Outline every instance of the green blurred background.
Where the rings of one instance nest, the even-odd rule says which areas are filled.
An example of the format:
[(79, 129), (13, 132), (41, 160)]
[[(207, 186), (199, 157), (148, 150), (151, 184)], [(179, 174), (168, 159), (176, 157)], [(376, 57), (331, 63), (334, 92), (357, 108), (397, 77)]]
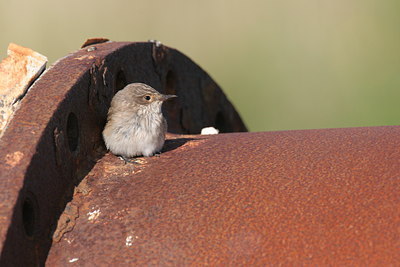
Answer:
[(113, 1), (86, 1), (78, 0), (62, 1), (54, 0), (22, 1), (0, 0), (0, 57), (5, 58), (8, 43), (13, 42), (33, 49), (47, 56), (51, 63), (77, 49), (88, 37), (106, 37), (115, 41), (144, 41), (156, 39), (183, 52), (209, 73), (222, 88), (238, 110), (248, 127), (252, 131), (387, 125), (399, 124), (400, 72), (400, 0), (274, 0), (247, 1), (219, 0), (188, 1), (180, 0), (158, 1), (154, 0), (140, 1), (117, 0)]

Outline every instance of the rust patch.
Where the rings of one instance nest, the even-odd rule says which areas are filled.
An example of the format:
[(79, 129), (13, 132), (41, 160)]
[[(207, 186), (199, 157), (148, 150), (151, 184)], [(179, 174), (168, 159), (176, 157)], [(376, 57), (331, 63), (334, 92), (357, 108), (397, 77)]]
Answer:
[(105, 38), (89, 38), (91, 39), (87, 39), (82, 45), (81, 48), (83, 48), (91, 45), (103, 43), (110, 41), (109, 39)]
[(205, 137), (204, 139), (201, 139), (191, 140), (185, 143), (182, 147), (183, 148), (189, 147), (190, 148), (194, 148), (200, 145), (205, 143), (206, 141)]
[(65, 233), (67, 233), (73, 230), (74, 226), (75, 226), (76, 220), (79, 216), (79, 211), (78, 207), (71, 203), (68, 203), (64, 211), (60, 217), (57, 224), (57, 227), (53, 235), (53, 241), (55, 242), (59, 242)]
[(78, 194), (87, 195), (90, 193), (91, 189), (87, 178), (84, 178), (80, 183), (75, 189), (74, 191), (74, 195)]
[(30, 85), (38, 78), (45, 68), (47, 61), (46, 57), (31, 49), (10, 43), (7, 51), (8, 57), (2, 60), (0, 64), (0, 137), (1, 137), (8, 123), (15, 111), (19, 106), (19, 100), (23, 98)]
[(96, 58), (94, 56), (90, 55), (84, 55), (79, 57), (73, 58), (80, 61), (86, 59), (91, 59)]
[(19, 164), (24, 155), (22, 152), (18, 151), (15, 152), (10, 154), (7, 154), (5, 158), (5, 162), (8, 166), (8, 167), (12, 168)]

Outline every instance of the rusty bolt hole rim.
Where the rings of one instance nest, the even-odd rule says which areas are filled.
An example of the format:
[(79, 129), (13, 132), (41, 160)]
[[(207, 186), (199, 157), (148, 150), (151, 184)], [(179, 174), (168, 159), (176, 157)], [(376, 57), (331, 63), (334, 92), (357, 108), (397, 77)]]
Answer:
[(33, 238), (37, 232), (38, 231), (37, 226), (38, 228), (39, 214), (38, 205), (36, 199), (36, 198), (33, 193), (29, 192), (30, 193), (27, 193), (21, 207), (22, 213), (22, 220), (23, 226), (25, 233), (28, 238)]

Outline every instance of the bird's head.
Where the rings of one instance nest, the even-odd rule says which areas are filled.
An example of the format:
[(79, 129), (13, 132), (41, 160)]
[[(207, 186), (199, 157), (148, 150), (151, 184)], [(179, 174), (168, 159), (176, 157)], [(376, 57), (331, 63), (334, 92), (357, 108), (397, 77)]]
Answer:
[(125, 109), (139, 112), (143, 111), (161, 112), (161, 107), (163, 102), (171, 98), (178, 97), (175, 95), (165, 95), (160, 93), (150, 86), (142, 83), (131, 83), (121, 90), (117, 92), (112, 101), (111, 106), (121, 105)]

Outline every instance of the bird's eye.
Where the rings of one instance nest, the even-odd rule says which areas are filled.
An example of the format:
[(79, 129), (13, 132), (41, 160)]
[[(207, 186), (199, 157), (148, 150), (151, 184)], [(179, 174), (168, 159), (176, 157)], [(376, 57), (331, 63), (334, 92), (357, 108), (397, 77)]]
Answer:
[(145, 97), (144, 95), (144, 99), (147, 101), (151, 100), (151, 96), (150, 95), (146, 95)]

